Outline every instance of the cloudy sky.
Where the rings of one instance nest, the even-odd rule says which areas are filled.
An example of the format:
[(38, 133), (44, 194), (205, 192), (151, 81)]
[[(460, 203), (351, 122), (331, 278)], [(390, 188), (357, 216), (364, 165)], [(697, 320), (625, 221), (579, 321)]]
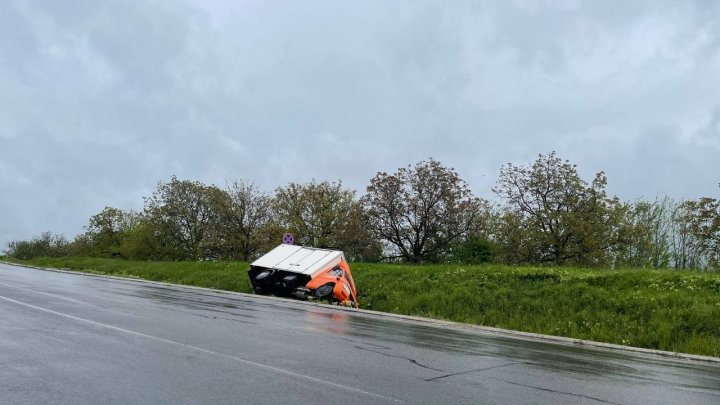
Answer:
[(377, 171), (387, 171), (431, 157), (457, 169), (476, 194), (488, 198), (502, 163), (524, 164), (551, 150), (577, 164), (586, 180), (602, 169), (608, 174), (610, 192), (626, 200), (666, 194), (678, 199), (720, 195), (720, 2), (714, 1), (428, 1), (179, 1), (4, 1), (0, 2), (0, 245), (48, 230), (74, 237), (91, 216), (106, 206), (141, 210), (143, 198), (171, 176), (222, 185), (230, 178), (249, 178), (268, 191), (287, 183), (338, 179), (361, 192)]

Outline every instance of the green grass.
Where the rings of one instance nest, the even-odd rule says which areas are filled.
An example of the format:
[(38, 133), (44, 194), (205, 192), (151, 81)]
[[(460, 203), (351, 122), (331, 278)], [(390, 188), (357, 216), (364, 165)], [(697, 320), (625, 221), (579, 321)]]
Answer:
[[(517, 330), (664, 350), (720, 357), (720, 274), (662, 270), (603, 270), (570, 268), (446, 265), (411, 265), (351, 263), (357, 285), (361, 308), (470, 323)], [(41, 266), (62, 268), (243, 292), (250, 292), (245, 263), (187, 262), (140, 262), (106, 259), (66, 258), (62, 259), (36, 259), (26, 263)]]
[(72, 270), (95, 274), (109, 275), (196, 286), (247, 293), (251, 292), (249, 281), (246, 274), (248, 267), (247, 263), (233, 262), (152, 262), (80, 257), (71, 257), (69, 258), (39, 258), (26, 261), (8, 258), (6, 260), (18, 263), (42, 267), (47, 267)]
[(380, 265), (358, 264), (352, 268), (356, 271), (363, 308), (456, 321), (516, 330), (679, 352), (701, 354), (720, 357), (720, 274), (703, 274), (694, 272), (635, 270), (595, 270), (568, 268), (511, 267), (494, 265), (476, 266), (448, 265), (430, 266)]

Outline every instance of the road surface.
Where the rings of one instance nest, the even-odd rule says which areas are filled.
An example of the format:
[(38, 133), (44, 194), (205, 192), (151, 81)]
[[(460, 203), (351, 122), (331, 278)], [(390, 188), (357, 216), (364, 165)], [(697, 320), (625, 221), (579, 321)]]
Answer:
[(181, 287), (30, 269), (0, 264), (0, 403), (5, 404), (342, 404), (424, 403), (429, 404), (540, 404), (720, 404), (720, 365), (671, 359), (652, 355), (607, 351), (528, 341), (349, 312), (300, 303)]

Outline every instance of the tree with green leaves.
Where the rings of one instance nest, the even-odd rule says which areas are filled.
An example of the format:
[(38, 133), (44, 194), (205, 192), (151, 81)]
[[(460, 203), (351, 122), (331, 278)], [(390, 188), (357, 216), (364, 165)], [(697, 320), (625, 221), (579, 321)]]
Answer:
[(499, 178), (494, 192), (505, 201), (504, 223), (498, 231), (499, 250), (504, 261), (512, 263), (540, 263), (590, 265), (607, 264), (610, 260), (609, 251), (619, 243), (623, 224), (622, 219), (628, 207), (615, 198), (608, 198), (605, 189), (608, 180), (603, 172), (598, 172), (590, 185), (580, 178), (575, 165), (560, 158), (553, 152), (548, 155), (540, 155), (531, 165), (517, 166), (510, 163), (501, 167)]
[(151, 197), (145, 198), (144, 214), (151, 223), (162, 257), (175, 260), (194, 259), (223, 258), (223, 253), (228, 251), (227, 242), (224, 233), (224, 207), (230, 206), (228, 194), (214, 185), (209, 186), (196, 181), (179, 180), (174, 175), (169, 182), (159, 182), (156, 190)]
[(337, 248), (344, 251), (349, 260), (375, 260), (380, 254), (380, 246), (373, 238), (367, 226), (366, 217), (361, 205), (355, 200), (355, 191), (343, 188), (341, 182), (318, 182), (314, 181), (303, 184), (291, 183), (287, 186), (278, 188), (275, 193), (273, 205), (280, 225), (284, 230), (293, 233), (298, 244), (322, 248)]
[(652, 268), (665, 268), (669, 267), (672, 254), (671, 248), (672, 232), (672, 213), (676, 205), (669, 197), (659, 198), (653, 201), (638, 200), (628, 205), (628, 209), (624, 218), (625, 226), (620, 236), (621, 242), (613, 249), (614, 255), (613, 264), (617, 267)]
[(125, 257), (122, 251), (125, 242), (131, 230), (139, 224), (140, 220), (140, 214), (132, 211), (127, 211), (111, 207), (105, 207), (102, 211), (94, 215), (89, 219), (89, 223), (85, 227), (86, 232), (75, 241), (83, 247), (83, 253), (93, 256), (108, 257)]
[(720, 200), (708, 197), (704, 197), (697, 200), (684, 201), (680, 204), (674, 217), (676, 228), (675, 242), (676, 252), (676, 268), (683, 268), (716, 269), (720, 268)]
[(708, 197), (702, 197), (697, 203), (697, 209), (691, 225), (692, 232), (698, 240), (705, 258), (705, 263), (707, 268), (720, 269), (720, 200)]
[(443, 261), (447, 259), (452, 245), (474, 231), (473, 227), (478, 227), (487, 204), (484, 200), (474, 197), (467, 184), (454, 169), (443, 166), (440, 162), (431, 159), (427, 161), (422, 161), (413, 166), (404, 167), (392, 174), (384, 172), (377, 173), (367, 188), (367, 194), (360, 200), (368, 214), (371, 226), (377, 237), (385, 243), (387, 259), (401, 259), (411, 262)]
[(226, 228), (226, 236), (230, 250), (227, 254), (244, 261), (249, 261), (255, 258), (261, 252), (268, 251), (279, 242), (282, 231), (274, 222), (272, 202), (272, 197), (263, 192), (251, 182), (244, 180), (234, 180), (227, 183), (225, 191), (229, 197), (227, 201), (229, 205), (225, 207), (224, 218), (224, 224)]

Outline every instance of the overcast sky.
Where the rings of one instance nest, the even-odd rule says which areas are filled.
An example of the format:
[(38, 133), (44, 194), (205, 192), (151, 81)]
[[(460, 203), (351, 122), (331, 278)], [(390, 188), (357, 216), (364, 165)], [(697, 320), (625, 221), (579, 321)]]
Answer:
[(714, 1), (447, 1), (126, 1), (0, 1), (0, 251), (11, 239), (26, 239), (47, 230), (74, 237), (91, 216), (106, 206), (139, 210), (158, 182), (173, 176), (222, 186), (228, 178), (247, 178), (269, 191), (293, 181), (338, 180), (362, 193), (372, 175), (432, 157), (458, 170), (477, 195), (488, 198), (502, 163), (527, 164), (539, 154), (553, 151), (576, 164), (587, 181), (600, 169), (608, 173), (609, 191), (625, 200), (666, 194), (677, 199), (720, 195), (720, 2)]

